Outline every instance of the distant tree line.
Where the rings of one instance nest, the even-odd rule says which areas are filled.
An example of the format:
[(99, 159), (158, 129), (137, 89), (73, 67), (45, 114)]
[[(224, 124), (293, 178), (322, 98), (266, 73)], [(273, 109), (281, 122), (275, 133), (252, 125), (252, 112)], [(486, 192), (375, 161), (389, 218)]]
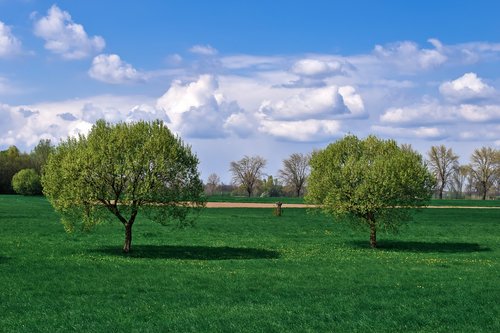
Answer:
[(17, 193), (29, 195), (37, 195), (42, 193), (40, 178), (43, 168), (47, 161), (48, 157), (54, 148), (50, 140), (40, 140), (39, 142), (30, 153), (21, 152), (15, 145), (11, 146), (6, 150), (0, 152), (0, 194), (10, 194)]
[[(446, 198), (458, 199), (463, 198), (479, 198), (484, 200), (488, 198), (497, 198), (500, 194), (500, 150), (489, 147), (482, 147), (475, 150), (470, 157), (470, 163), (461, 165), (459, 161), (459, 156), (454, 153), (452, 149), (442, 145), (431, 147), (426, 156), (425, 163), (435, 179), (434, 196), (439, 199)], [(260, 156), (244, 156), (241, 160), (231, 162), (229, 170), (232, 177), (232, 184), (223, 184), (217, 174), (213, 173), (209, 176), (205, 185), (205, 194), (210, 195), (260, 196), (278, 197), (283, 196), (304, 196), (307, 192), (307, 182), (310, 171), (310, 164), (311, 154), (304, 154), (294, 153), (282, 161), (282, 166), (276, 177), (265, 173), (266, 160)], [(411, 145), (401, 145), (401, 149), (412, 150)]]

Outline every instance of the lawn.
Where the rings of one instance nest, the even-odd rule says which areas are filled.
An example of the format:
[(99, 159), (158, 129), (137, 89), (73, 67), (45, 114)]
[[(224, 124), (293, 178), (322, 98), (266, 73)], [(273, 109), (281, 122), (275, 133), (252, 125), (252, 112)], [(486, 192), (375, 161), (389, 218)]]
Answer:
[(7, 332), (239, 332), (500, 332), (500, 262), (500, 209), (430, 209), (421, 211), (413, 222), (396, 235), (379, 233), (379, 250), (368, 249), (368, 233), (362, 230), (354, 231), (319, 214), (309, 214), (305, 209), (285, 209), (283, 217), (273, 217), (271, 209), (205, 209), (194, 228), (180, 229), (161, 226), (140, 218), (134, 227), (133, 252), (126, 257), (119, 251), (124, 237), (122, 227), (117, 223), (101, 225), (91, 234), (66, 234), (45, 199), (0, 195), (0, 332)]

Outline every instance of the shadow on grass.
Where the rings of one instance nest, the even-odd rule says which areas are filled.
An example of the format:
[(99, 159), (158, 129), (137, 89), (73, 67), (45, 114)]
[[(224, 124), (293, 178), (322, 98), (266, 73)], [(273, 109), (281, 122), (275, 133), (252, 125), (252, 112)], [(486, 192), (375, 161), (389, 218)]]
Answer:
[(92, 250), (92, 252), (102, 254), (136, 258), (163, 259), (203, 260), (227, 260), (234, 259), (238, 260), (253, 259), (274, 259), (279, 258), (279, 252), (269, 250), (253, 248), (220, 247), (198, 246), (180, 246), (158, 245), (137, 245), (132, 247), (128, 254), (123, 253), (119, 247), (112, 247), (108, 246)]
[[(461, 253), (480, 252), (491, 251), (491, 249), (487, 247), (483, 247), (477, 243), (453, 242), (431, 242), (409, 241), (398, 241), (384, 240), (377, 243), (377, 249), (390, 251), (403, 252), (420, 252), (424, 253), (428, 252), (449, 253)], [(353, 245), (360, 248), (370, 248), (368, 241), (356, 241), (350, 243)]]
[(0, 256), (0, 264), (3, 264), (10, 260), (10, 258), (8, 257)]

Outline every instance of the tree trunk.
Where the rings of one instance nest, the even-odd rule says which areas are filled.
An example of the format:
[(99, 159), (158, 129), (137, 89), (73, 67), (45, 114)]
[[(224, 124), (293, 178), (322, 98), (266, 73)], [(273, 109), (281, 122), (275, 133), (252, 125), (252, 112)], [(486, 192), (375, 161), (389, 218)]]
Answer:
[(125, 240), (123, 248), (123, 252), (125, 253), (129, 253), (131, 245), (132, 237), (132, 227), (133, 223), (132, 223), (128, 222), (130, 223), (125, 224)]
[(439, 190), (439, 199), (442, 199), (443, 197), (443, 195), (444, 187), (440, 187)]
[(486, 198), (487, 192), (485, 191), (483, 191), (482, 200), (486, 200)]
[(375, 249), (377, 247), (376, 234), (376, 224), (374, 220), (372, 218), (369, 223), (370, 223), (370, 244), (371, 248)]
[(299, 186), (297, 189), (297, 197), (300, 197), (300, 193), (301, 189)]

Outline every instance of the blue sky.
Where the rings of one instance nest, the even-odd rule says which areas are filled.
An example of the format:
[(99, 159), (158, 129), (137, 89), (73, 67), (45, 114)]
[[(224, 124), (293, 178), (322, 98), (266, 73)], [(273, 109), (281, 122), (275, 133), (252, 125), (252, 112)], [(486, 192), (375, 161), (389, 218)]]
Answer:
[(229, 162), (245, 155), (261, 155), (268, 160), (267, 174), (275, 175), (285, 157), (294, 152), (306, 152), (322, 147), (348, 133), (364, 136), (373, 134), (411, 144), (423, 154), (433, 145), (442, 144), (454, 148), (465, 164), (474, 148), (484, 146), (500, 147), (500, 1), (93, 1), (70, 1), (0, 0), (0, 150), (14, 144), (27, 151), (43, 138), (58, 139), (88, 131), (95, 119), (104, 118), (111, 122), (161, 118), (193, 148), (200, 158), (203, 178), (215, 171), (227, 183)]

